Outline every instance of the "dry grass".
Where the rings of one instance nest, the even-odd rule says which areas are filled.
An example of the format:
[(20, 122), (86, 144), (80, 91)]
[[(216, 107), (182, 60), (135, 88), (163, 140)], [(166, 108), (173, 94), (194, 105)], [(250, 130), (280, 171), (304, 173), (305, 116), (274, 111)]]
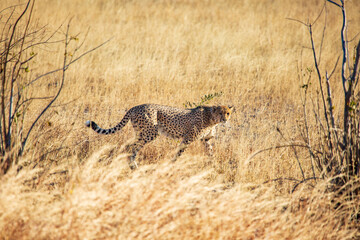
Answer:
[[(0, 239), (129, 239), (175, 239), (180, 238), (221, 239), (352, 239), (360, 236), (350, 219), (348, 207), (334, 209), (331, 194), (325, 192), (324, 182), (314, 188), (303, 183), (292, 195), (293, 181), (276, 181), (264, 184), (268, 180), (283, 177), (302, 179), (293, 150), (289, 148), (276, 149), (259, 154), (249, 162), (244, 161), (257, 150), (300, 139), (298, 125), (302, 123), (301, 86), (309, 74), (305, 70), (313, 65), (306, 28), (295, 22), (285, 19), (314, 20), (322, 8), (323, 1), (257, 0), (247, 1), (167, 1), (41, 0), (36, 3), (35, 22), (48, 25), (49, 30), (54, 30), (62, 22), (72, 16), (72, 34), (82, 33), (78, 38), (82, 39), (90, 26), (85, 48), (90, 48), (112, 37), (112, 41), (77, 64), (68, 73), (65, 87), (58, 102), (46, 115), (47, 119), (37, 125), (36, 131), (29, 143), (28, 153), (20, 160), (21, 172), (15, 166), (0, 180)], [(104, 127), (112, 126), (120, 120), (128, 108), (141, 103), (149, 102), (181, 107), (185, 101), (197, 101), (205, 94), (221, 91), (225, 93), (211, 104), (230, 104), (236, 107), (230, 126), (219, 140), (213, 162), (204, 155), (201, 143), (194, 143), (175, 164), (168, 163), (178, 142), (161, 137), (139, 153), (140, 169), (130, 172), (120, 148), (133, 134), (128, 126), (119, 134), (112, 136), (100, 136), (85, 128), (84, 122), (90, 118)], [(328, 22), (322, 57), (322, 69), (331, 69), (341, 49), (339, 35), (341, 19), (339, 10), (328, 4)], [(34, 49), (40, 54), (30, 73), (35, 75), (61, 64), (62, 49), (55, 47), (47, 49)], [(348, 1), (349, 36), (353, 36), (360, 31), (360, 6), (354, 1)], [(33, 87), (32, 91), (37, 94), (49, 94), (57, 89), (48, 83), (59, 81), (56, 75)], [(309, 154), (302, 149), (296, 151), (307, 178), (312, 175)], [(32, 104), (27, 119), (30, 123), (46, 103), (39, 101)], [(341, 106), (341, 88), (337, 72), (334, 77), (335, 105)], [(319, 46), (324, 19), (320, 18), (314, 29), (316, 40)], [(316, 81), (309, 91), (316, 102)], [(15, 1), (3, 0), (0, 4), (1, 10)], [(283, 137), (276, 131), (277, 127), (281, 129)]]

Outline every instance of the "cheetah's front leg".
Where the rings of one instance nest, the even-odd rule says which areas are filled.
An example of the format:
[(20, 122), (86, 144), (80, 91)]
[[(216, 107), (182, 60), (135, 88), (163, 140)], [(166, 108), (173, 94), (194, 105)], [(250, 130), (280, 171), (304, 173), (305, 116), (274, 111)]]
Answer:
[(214, 128), (213, 128), (201, 139), (205, 147), (205, 149), (207, 153), (210, 157), (213, 157), (213, 146), (215, 145), (214, 142), (214, 138), (216, 133), (216, 129)]
[(185, 150), (188, 146), (188, 144), (184, 144), (183, 141), (180, 145), (176, 154), (172, 160), (172, 162), (175, 162), (176, 161), (178, 157), (182, 156), (181, 155)]
[(214, 149), (213, 151), (214, 142), (214, 138), (205, 138), (207, 139), (202, 139), (203, 142), (205, 146), (206, 151), (209, 156), (209, 157), (213, 157), (214, 153), (213, 155)]
[(172, 160), (174, 163), (177, 159), (177, 158), (181, 156), (181, 155), (192, 141), (189, 139), (184, 139), (178, 148), (178, 150), (176, 154)]

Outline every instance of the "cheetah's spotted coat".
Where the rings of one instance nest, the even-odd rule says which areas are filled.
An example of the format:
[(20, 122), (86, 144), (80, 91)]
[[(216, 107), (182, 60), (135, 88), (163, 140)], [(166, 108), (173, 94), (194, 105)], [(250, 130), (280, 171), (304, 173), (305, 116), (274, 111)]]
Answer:
[(212, 145), (209, 141), (214, 137), (215, 131), (215, 126), (220, 123), (225, 122), (230, 118), (233, 107), (221, 106), (210, 106), (212, 107), (202, 106), (191, 109), (181, 109), (172, 107), (153, 104), (144, 104), (133, 107), (129, 110), (122, 119), (115, 127), (108, 129), (102, 129), (94, 121), (87, 121), (86, 126), (90, 127), (96, 132), (100, 134), (112, 134), (122, 129), (130, 119), (136, 134), (136, 138), (134, 142), (126, 146), (127, 151), (131, 154), (129, 164), (131, 168), (137, 167), (135, 160), (137, 153), (144, 145), (153, 140), (161, 133), (174, 138), (181, 138), (182, 141), (178, 151), (173, 160), (174, 162), (182, 153), (190, 143), (199, 138), (203, 140), (210, 155), (212, 155)]

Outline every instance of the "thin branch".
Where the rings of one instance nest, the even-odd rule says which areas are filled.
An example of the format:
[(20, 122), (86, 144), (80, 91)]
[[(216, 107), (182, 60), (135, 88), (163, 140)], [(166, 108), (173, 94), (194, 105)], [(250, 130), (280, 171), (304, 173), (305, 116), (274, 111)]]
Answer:
[[(335, 71), (336, 70), (339, 59), (339, 56), (336, 61), (335, 66), (329, 76), (327, 72), (326, 73), (326, 81), (327, 89), (328, 99), (330, 115), (331, 123), (333, 129), (335, 129), (336, 128), (334, 119), (333, 108), (331, 93), (330, 83), (329, 81)], [(336, 139), (338, 142), (338, 138), (336, 132), (337, 131), (334, 131)]]
[[(313, 111), (313, 115), (314, 113), (315, 118), (319, 124), (319, 129), (318, 133), (323, 132), (325, 132), (325, 127), (323, 125), (319, 115), (318, 116), (318, 112), (320, 115), (320, 110), (319, 101), (318, 99), (317, 104), (314, 103), (314, 99), (312, 99)], [(317, 107), (317, 111), (316, 109)]]
[(10, 107), (9, 105), (8, 122), (8, 133), (7, 131), (8, 139), (8, 144), (7, 142), (8, 147), (11, 147), (11, 142), (12, 136), (11, 138), (12, 130), (12, 111), (13, 107), (14, 89), (14, 83), (18, 77), (20, 72), (21, 66), (21, 64), (17, 69), (17, 65), (20, 63), (25, 40), (26, 38), (28, 29), (30, 24), (34, 6), (35, 2), (35, 0), (33, 0), (31, 8), (29, 12), (29, 16), (26, 22), (26, 25), (23, 33), (23, 37), (21, 42), (19, 51), (18, 58), (13, 68), (13, 72), (10, 84), (10, 92), (9, 101)]
[(335, 5), (336, 5), (336, 6), (341, 8), (342, 6), (335, 2), (331, 0), (326, 0), (329, 2)]
[(37, 53), (31, 56), (31, 57), (20, 63), (20, 67), (21, 66), (32, 60), (36, 55), (37, 57)]
[(324, 4), (319, 14), (315, 20), (313, 21), (312, 25), (316, 25), (315, 24), (322, 14), (323, 10), (325, 9), (326, 3), (325, 1)]
[(249, 164), (250, 160), (256, 156), (257, 155), (263, 152), (272, 150), (281, 148), (296, 147), (311, 148), (310, 146), (302, 144), (287, 144), (285, 145), (280, 145), (267, 148), (259, 150), (254, 153), (247, 158), (245, 162), (246, 165)]
[(310, 24), (301, 21), (297, 19), (289, 18), (285, 18), (288, 20), (297, 22), (304, 25), (308, 27), (309, 25)]
[(88, 28), (86, 32), (82, 42), (75, 48), (74, 52), (76, 52), (82, 47), (86, 40), (90, 30), (90, 28)]
[(345, 10), (343, 6), (340, 6), (342, 11), (343, 21), (341, 32), (342, 51), (343, 53), (342, 65), (342, 69), (341, 71), (343, 87), (345, 93), (345, 95), (348, 90), (346, 87), (347, 77), (346, 79), (345, 72), (346, 67), (348, 52), (347, 54), (347, 49), (345, 40), (346, 28), (346, 15)]
[(272, 179), (268, 180), (262, 183), (264, 184), (271, 183), (269, 182), (284, 181), (284, 180), (291, 181), (300, 182), (304, 180), (300, 180), (293, 178), (289, 178), (279, 177), (281, 178)]
[[(11, 44), (10, 49), (12, 49), (18, 45), (20, 43), (25, 41), (25, 38), (29, 38), (34, 35), (35, 35), (31, 40), (30, 42), (33, 42), (36, 38), (36, 34), (39, 34), (40, 31), (45, 32), (45, 26), (47, 25), (43, 26), (43, 27), (32, 32), (28, 33), (20, 38), (15, 39), (15, 41)], [(5, 49), (1, 54), (2, 56), (5, 52)], [(15, 56), (19, 54), (20, 53), (16, 53)]]
[(358, 81), (357, 82), (356, 77), (358, 73), (358, 65), (360, 57), (360, 39), (359, 41), (356, 48), (354, 64), (353, 70), (352, 74), (350, 78), (353, 83), (355, 82), (354, 88), (356, 88)]
[[(322, 34), (320, 46), (319, 54), (319, 58), (318, 61), (320, 66), (321, 61), (321, 57), (323, 46), (325, 35), (326, 28), (327, 24), (327, 15), (326, 2), (325, 2), (320, 14), (319, 13), (319, 18), (321, 14), (324, 9), (325, 9), (325, 21)], [(313, 24), (318, 20), (316, 19)]]
[[(67, 68), (75, 62), (79, 60), (79, 59), (92, 52), (101, 47), (113, 39), (111, 38), (106, 41), (91, 49), (85, 52), (81, 55), (75, 59), (69, 62), (66, 66), (66, 68)], [(22, 89), (24, 89), (31, 85), (37, 81), (44, 77), (60, 71), (64, 68), (59, 68), (54, 70), (53, 70), (38, 76), (25, 85), (24, 85)], [(18, 92), (13, 96), (18, 96), (22, 90), (18, 90)], [(50, 43), (56, 43), (65, 40), (58, 40), (60, 41), (52, 42)], [(35, 44), (32, 46), (34, 46), (39, 44)]]
[(327, 130), (330, 148), (332, 149), (332, 140), (331, 135), (330, 126), (327, 114), (327, 109), (324, 94), (322, 86), (322, 79), (318, 64), (316, 54), (313, 37), (312, 30), (312, 25), (310, 24), (308, 28), (309, 28), (310, 39), (311, 43), (314, 61), (315, 66), (318, 77), (318, 80), (321, 94), (323, 105), (324, 112), (324, 116), (326, 121), (327, 126)]
[(359, 36), (360, 32), (359, 32), (350, 40), (348, 40), (348, 42), (352, 42), (353, 41)]
[(22, 106), (26, 103), (30, 101), (37, 100), (43, 100), (52, 99), (53, 97), (53, 96), (51, 97), (36, 97), (30, 98), (25, 100), (20, 103), (18, 103), (17, 102), (16, 107), (13, 114), (11, 118), (13, 119), (16, 113), (17, 113), (21, 106)]
[[(54, 41), (50, 41), (55, 35), (55, 34), (59, 32), (60, 28), (62, 27), (64, 23), (61, 23), (58, 28), (49, 35), (50, 36), (46, 38), (46, 40), (41, 41), (34, 44), (31, 44), (27, 46), (24, 50), (26, 50), (32, 47), (34, 47), (38, 45), (50, 44), (57, 43), (64, 41), (64, 39)], [(45, 24), (44, 28), (46, 26)]]
[[(3, 34), (4, 36), (5, 30), (6, 26), (9, 24), (9, 29), (8, 31), (9, 31), (10, 31), (11, 27), (11, 23), (10, 25), (9, 23), (10, 21), (12, 16), (15, 12), (15, 9), (17, 8), (14, 7), (11, 12), (9, 16), (4, 24), (4, 26), (1, 32), (1, 39), (3, 39)], [(2, 42), (5, 41), (9, 40), (7, 38), (2, 41)], [(8, 32), (5, 35), (6, 37), (8, 34)]]
[[(73, 60), (66, 65), (65, 68), (67, 68), (74, 63), (86, 55), (92, 52), (101, 47), (107, 43), (111, 40), (113, 39), (111, 38), (106, 41), (91, 49), (85, 52), (78, 57)], [(49, 72), (43, 74), (30, 81), (29, 83), (24, 86), (24, 88), (25, 88), (42, 78), (46, 76), (50, 75), (59, 71), (63, 70), (63, 68), (59, 68), (54, 70), (53, 70)]]
[[(304, 120), (306, 139), (304, 135), (304, 141), (306, 141), (307, 146), (311, 146), (309, 129), (308, 124), (306, 111), (307, 99), (307, 92), (308, 88), (311, 78), (311, 72), (310, 72), (308, 80), (306, 84), (305, 90), (303, 104), (303, 108)], [(311, 164), (311, 168), (313, 173), (314, 178), (315, 176), (314, 163), (314, 154), (311, 149), (310, 147), (308, 149), (310, 157)], [(305, 178), (304, 176), (303, 179)]]
[(16, 7), (21, 6), (26, 4), (16, 4), (18, 5), (13, 5), (5, 8), (0, 11), (0, 15), (3, 11), (6, 11), (8, 9), (13, 8), (13, 11)]
[[(332, 130), (334, 134), (336, 145), (339, 146), (339, 140), (338, 135), (336, 130), (336, 126), (335, 123), (333, 110), (334, 108), (332, 101), (332, 97), (330, 84), (329, 80), (331, 76), (331, 75), (329, 77), (327, 71), (326, 74), (326, 78), (327, 94), (327, 98), (329, 106), (329, 112), (332, 129)], [(329, 149), (332, 151), (335, 149)], [(334, 72), (330, 73), (332, 74)]]
[(12, 30), (7, 47), (3, 62), (3, 72), (2, 87), (1, 102), (2, 120), (3, 134), (5, 137), (5, 148), (9, 147), (8, 146), (9, 141), (7, 133), (6, 121), (5, 108), (5, 98), (6, 76), (7, 71), (6, 70), (7, 65), (8, 61), (8, 55), (9, 57), (11, 43), (14, 37), (17, 25), (21, 19), (25, 14), (30, 4), (31, 0), (29, 0), (25, 8), (21, 14), (17, 19), (14, 24), (12, 28)]
[[(315, 181), (320, 178), (315, 177), (311, 177), (306, 179), (305, 179), (301, 181), (296, 184), (295, 185), (292, 190), (291, 193), (293, 193), (300, 184), (305, 183), (310, 180), (315, 180)], [(313, 184), (312, 186), (311, 184), (310, 186), (314, 188)]]
[(53, 99), (50, 102), (42, 111), (37, 117), (33, 123), (32, 124), (26, 135), (26, 136), (22, 142), (21, 147), (19, 151), (19, 155), (22, 155), (23, 151), (24, 151), (27, 140), (33, 128), (36, 124), (37, 122), (49, 108), (56, 100), (62, 91), (65, 80), (65, 73), (67, 69), (66, 64), (67, 59), (67, 55), (69, 40), (68, 40), (70, 24), (71, 22), (71, 18), (67, 26), (65, 42), (64, 58), (62, 71), (62, 75), (61, 84), (57, 93)]
[(71, 40), (70, 38), (69, 40), (69, 31), (71, 19), (67, 25), (67, 29), (65, 37), (65, 47), (64, 58), (63, 67), (49, 72), (39, 76), (33, 80), (24, 87), (26, 87), (43, 77), (55, 72), (62, 71), (62, 78), (60, 87), (56, 95), (38, 116), (32, 124), (25, 137), (22, 143), (21, 150), (20, 148), (19, 154), (20, 156), (23, 152), (28, 138), (33, 128), (36, 124), (37, 122), (43, 115), (51, 106), (53, 104), (60, 94), (65, 80), (65, 73), (69, 67), (71, 65), (86, 55), (92, 52), (101, 47), (110, 41), (111, 39), (108, 40), (89, 50), (85, 52), (73, 60), (72, 60), (68, 63), (67, 64), (68, 49), (68, 45)]
[[(291, 146), (292, 149), (296, 158), (298, 165), (302, 175), (303, 179), (305, 179), (305, 175), (300, 162), (296, 149), (294, 146)], [(284, 140), (286, 140), (285, 136), (284, 136), (279, 128), (275, 129), (277, 130)]]
[(65, 103), (60, 104), (52, 106), (52, 108), (62, 107), (70, 104), (71, 103), (72, 103), (78, 100), (79, 99), (81, 98), (79, 97), (77, 97)]
[(111, 38), (106, 41), (91, 49), (85, 52), (78, 57), (73, 60), (66, 65), (66, 69), (67, 68), (72, 64), (79, 60), (80, 59), (84, 56), (92, 52), (101, 47), (107, 43), (111, 40), (113, 39)]
[(337, 59), (334, 67), (328, 78), (330, 81), (330, 79), (335, 71), (337, 67), (339, 60), (339, 56)]

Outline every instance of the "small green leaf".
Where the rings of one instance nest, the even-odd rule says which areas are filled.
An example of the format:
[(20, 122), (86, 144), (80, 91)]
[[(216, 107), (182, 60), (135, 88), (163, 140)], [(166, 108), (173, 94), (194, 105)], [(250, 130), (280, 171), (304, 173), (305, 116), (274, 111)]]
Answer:
[(74, 40), (76, 41), (80, 40), (76, 37), (72, 36), (71, 35), (70, 40)]
[(353, 100), (349, 103), (348, 108), (349, 111), (354, 111), (356, 108), (357, 103)]

